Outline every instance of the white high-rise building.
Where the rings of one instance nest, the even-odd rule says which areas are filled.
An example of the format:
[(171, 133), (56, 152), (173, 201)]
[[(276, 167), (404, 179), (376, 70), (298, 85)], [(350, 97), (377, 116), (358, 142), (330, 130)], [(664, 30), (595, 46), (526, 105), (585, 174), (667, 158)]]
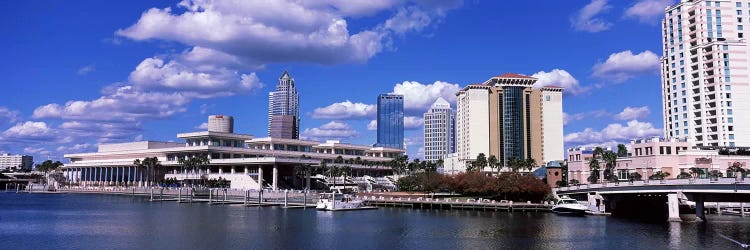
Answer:
[(456, 136), (456, 151), (459, 163), (464, 164), (468, 161), (473, 161), (479, 153), (483, 153), (487, 154), (490, 150), (490, 127), (489, 106), (489, 92), (490, 86), (484, 85), (474, 84), (467, 86), (457, 94)]
[(455, 152), (455, 132), (454, 128), (455, 124), (455, 114), (449, 103), (441, 97), (436, 100), (428, 111), (423, 115), (424, 121), (424, 160), (434, 162), (443, 158), (447, 155)]
[(548, 86), (541, 89), (542, 117), (542, 130), (543, 158), (546, 162), (553, 161), (561, 161), (565, 159), (564, 145), (563, 118), (563, 106), (562, 102), (563, 98), (563, 89), (559, 87)]
[(14, 169), (18, 170), (19, 169), (31, 170), (33, 163), (33, 157), (28, 155), (13, 155), (5, 153), (6, 154), (0, 154), (0, 170)]
[(694, 140), (696, 146), (750, 146), (750, 58), (746, 28), (750, 29), (750, 1), (724, 1), (682, 0), (681, 2), (667, 8), (662, 23), (663, 54), (661, 61), (664, 136), (668, 137)]
[(232, 116), (220, 115), (212, 115), (208, 117), (208, 131), (214, 132), (233, 133), (233, 118)]

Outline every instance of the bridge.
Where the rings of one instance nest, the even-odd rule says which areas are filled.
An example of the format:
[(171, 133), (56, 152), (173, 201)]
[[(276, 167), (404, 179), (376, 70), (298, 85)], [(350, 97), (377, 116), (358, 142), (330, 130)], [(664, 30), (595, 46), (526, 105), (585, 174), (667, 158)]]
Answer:
[(592, 196), (603, 198), (606, 209), (616, 215), (644, 217), (660, 217), (666, 214), (669, 221), (680, 221), (680, 204), (679, 200), (682, 196), (695, 203), (695, 214), (697, 218), (705, 221), (705, 202), (750, 202), (750, 181), (732, 178), (716, 178), (714, 179), (683, 179), (661, 180), (650, 180), (627, 182), (615, 182), (595, 184), (585, 184), (574, 186), (557, 188), (553, 189), (557, 195), (567, 195), (578, 200), (585, 199), (591, 200)]

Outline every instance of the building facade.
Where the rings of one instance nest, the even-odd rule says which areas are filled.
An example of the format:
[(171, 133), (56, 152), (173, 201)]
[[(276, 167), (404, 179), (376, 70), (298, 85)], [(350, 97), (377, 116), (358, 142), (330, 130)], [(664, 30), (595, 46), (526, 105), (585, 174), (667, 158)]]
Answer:
[(667, 8), (662, 23), (662, 32), (663, 54), (661, 62), (664, 138), (694, 139), (696, 146), (717, 146), (721, 147), (750, 146), (750, 63), (748, 59), (750, 52), (745, 27), (750, 28), (750, 2), (726, 1), (683, 0)]
[[(744, 155), (727, 153), (721, 150), (695, 146), (693, 142), (687, 140), (673, 138), (667, 139), (655, 138), (632, 140), (630, 144), (631, 152), (627, 157), (618, 157), (613, 173), (621, 181), (627, 181), (630, 174), (637, 173), (641, 175), (644, 180), (658, 172), (669, 173), (666, 179), (675, 179), (682, 173), (690, 173), (694, 169), (700, 169), (700, 173), (695, 178), (708, 178), (708, 172), (715, 170), (721, 172), (724, 177), (730, 177), (735, 173), (726, 171), (729, 167), (736, 165), (746, 169), (750, 159), (750, 155)], [(575, 180), (582, 184), (589, 183), (588, 177), (592, 174), (589, 163), (593, 155), (593, 148), (570, 148), (568, 152), (568, 180)], [(604, 181), (603, 171), (607, 164), (599, 158), (600, 166), (599, 182)]]
[(281, 76), (277, 85), (275, 91), (269, 93), (268, 128), (268, 136), (276, 138), (295, 139), (299, 138), (300, 117), (299, 116), (299, 97), (295, 85), (294, 80), (286, 70)]
[(377, 102), (377, 140), (376, 147), (397, 148), (404, 148), (404, 104), (403, 95), (391, 94), (379, 94)]
[(6, 154), (0, 154), (0, 170), (31, 170), (33, 166), (33, 156), (25, 155), (13, 155), (5, 153)]
[(455, 152), (455, 114), (449, 103), (441, 97), (436, 100), (428, 111), (423, 115), (424, 123), (424, 160), (436, 162), (438, 160), (444, 159), (447, 155)]
[[(314, 141), (268, 137), (255, 139), (252, 135), (207, 131), (195, 132), (178, 134), (177, 137), (185, 142), (167, 142), (145, 141), (111, 144), (100, 144), (96, 152), (69, 154), (64, 155), (71, 161), (63, 166), (64, 175), (69, 184), (85, 186), (150, 186), (168, 179), (185, 180), (205, 180), (222, 178), (229, 181), (230, 187), (235, 189), (288, 188), (303, 188), (300, 177), (304, 175), (305, 167), (318, 168), (323, 161), (330, 165), (349, 166), (352, 170), (352, 176), (380, 176), (389, 175), (393, 172), (387, 164), (393, 159), (403, 154), (406, 150), (349, 144), (333, 141), (320, 142)], [(181, 167), (180, 160), (197, 156), (207, 156), (209, 163), (196, 169), (186, 169)], [(150, 169), (134, 165), (134, 160), (138, 159), (142, 160), (147, 157), (156, 157), (162, 166), (154, 169)], [(340, 156), (345, 162), (335, 162)]]
[(467, 166), (473, 162), (479, 153), (484, 153), (486, 157), (494, 155), (503, 167), (507, 167), (512, 159), (534, 159), (540, 167), (547, 162), (564, 160), (563, 150), (562, 99), (563, 89), (558, 87), (533, 88), (538, 79), (520, 74), (506, 73), (489, 79), (482, 84), (475, 84), (469, 85), (457, 93), (457, 117), (456, 127), (457, 155), (461, 164)]
[(219, 132), (229, 133), (233, 133), (233, 121), (234, 121), (232, 116), (220, 115), (212, 115), (208, 117), (208, 131)]

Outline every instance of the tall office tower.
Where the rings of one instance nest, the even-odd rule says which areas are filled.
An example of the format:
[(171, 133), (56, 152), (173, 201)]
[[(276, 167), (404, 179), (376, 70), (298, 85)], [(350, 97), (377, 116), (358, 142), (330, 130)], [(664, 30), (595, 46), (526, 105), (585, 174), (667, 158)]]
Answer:
[(208, 117), (208, 131), (217, 132), (229, 133), (233, 133), (233, 117), (231, 116), (219, 115), (212, 115)]
[(377, 140), (376, 147), (397, 148), (404, 148), (404, 111), (403, 95), (389, 94), (379, 94), (377, 102)]
[(456, 135), (456, 156), (461, 165), (467, 165), (475, 160), (477, 155), (481, 153), (488, 155), (489, 151), (489, 132), (490, 128), (489, 115), (489, 86), (477, 84), (467, 86), (457, 93)]
[(750, 1), (725, 1), (684, 0), (666, 9), (662, 25), (663, 55), (661, 59), (661, 67), (664, 133), (665, 137), (694, 140), (696, 146), (750, 146), (750, 66), (748, 41), (744, 36), (746, 24), (750, 29)]
[(448, 154), (455, 153), (455, 114), (449, 103), (441, 97), (436, 100), (428, 111), (423, 115), (424, 121), (424, 160), (434, 162), (443, 158)]
[(277, 138), (298, 139), (299, 135), (300, 120), (299, 113), (299, 99), (294, 80), (286, 70), (280, 77), (275, 91), (269, 93), (268, 131), (269, 137)]
[(539, 166), (550, 161), (564, 160), (563, 150), (562, 105), (562, 88), (556, 87), (544, 87), (540, 89), (531, 88), (538, 79), (519, 74), (507, 73), (490, 79), (481, 84), (469, 85), (457, 93), (457, 152), (460, 161), (467, 165), (474, 160), (479, 153), (484, 153), (487, 157), (495, 155), (502, 165), (506, 166), (511, 159), (523, 159), (534, 158)]

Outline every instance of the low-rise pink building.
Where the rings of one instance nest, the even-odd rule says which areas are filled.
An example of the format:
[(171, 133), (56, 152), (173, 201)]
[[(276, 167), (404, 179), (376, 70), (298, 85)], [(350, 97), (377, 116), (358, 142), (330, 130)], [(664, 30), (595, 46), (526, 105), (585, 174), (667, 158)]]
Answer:
[[(614, 172), (620, 181), (627, 181), (630, 173), (639, 173), (644, 180), (658, 171), (669, 173), (668, 179), (674, 179), (682, 172), (690, 173), (690, 168), (701, 168), (701, 173), (696, 178), (708, 178), (707, 172), (715, 170), (721, 171), (726, 178), (734, 175), (726, 170), (737, 162), (745, 169), (750, 159), (749, 155), (735, 155), (722, 152), (717, 148), (711, 149), (695, 147), (690, 141), (674, 139), (651, 138), (649, 139), (640, 139), (631, 141), (628, 157), (618, 157)], [(591, 174), (589, 163), (593, 155), (594, 148), (570, 148), (568, 152), (568, 180), (576, 180), (580, 183), (589, 183), (588, 178)], [(603, 172), (607, 163), (600, 159), (600, 180), (604, 179)]]

